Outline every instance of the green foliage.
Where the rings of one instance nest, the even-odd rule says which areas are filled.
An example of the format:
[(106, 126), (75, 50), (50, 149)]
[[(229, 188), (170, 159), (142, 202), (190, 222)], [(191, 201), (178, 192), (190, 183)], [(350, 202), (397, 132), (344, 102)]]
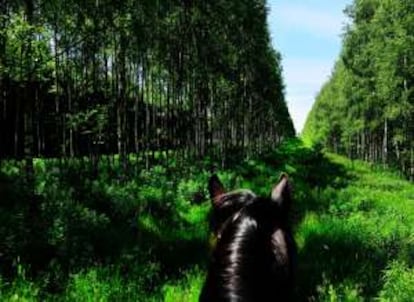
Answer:
[(28, 21), (23, 12), (16, 12), (8, 16), (8, 26), (0, 29), (0, 37), (5, 36), (5, 43), (3, 51), (5, 51), (4, 57), (4, 61), (0, 61), (0, 74), (7, 74), (9, 78), (18, 81), (29, 81), (34, 74), (40, 82), (47, 80), (50, 76), (54, 67), (52, 56), (49, 50), (49, 42), (51, 38), (51, 34), (48, 30), (46, 26), (32, 24)]
[(21, 263), (19, 262), (19, 258), (17, 258), (16, 265), (17, 271), (17, 275), (15, 279), (10, 283), (6, 282), (0, 277), (0, 300), (7, 302), (18, 301), (25, 302), (38, 301), (40, 291), (38, 286), (32, 282), (27, 279), (25, 270)]
[(317, 290), (319, 296), (317, 301), (332, 302), (351, 302), (364, 301), (359, 292), (359, 288), (350, 282), (349, 283), (345, 281), (344, 283), (335, 285), (335, 286), (331, 284), (325, 280), (322, 285), (318, 286)]
[(414, 39), (414, 6), (406, 1), (383, 1), (373, 0), (365, 1), (355, 0), (346, 11), (351, 21), (344, 34), (341, 54), (329, 80), (322, 88), (308, 117), (303, 133), (303, 138), (309, 143), (319, 143), (331, 151), (343, 153), (351, 157), (389, 165), (398, 168), (412, 180), (414, 176), (414, 132), (412, 126), (414, 122), (413, 84), (414, 75), (413, 71)]
[(384, 280), (384, 286), (380, 292), (379, 301), (411, 301), (414, 294), (414, 270), (402, 262), (395, 261), (390, 264), (385, 271), (383, 276)]
[(225, 162), (236, 154), (242, 156), (258, 154), (277, 145), (282, 138), (294, 136), (294, 129), (285, 100), (280, 53), (272, 47), (267, 21), (266, 1), (174, 1), (166, 0), (152, 1), (132, 0), (113, 3), (109, 1), (74, 1), (53, 0), (44, 2), (39, 0), (21, 1), (3, 0), (0, 9), (0, 91), (5, 100), (0, 105), (0, 120), (6, 130), (0, 134), (0, 143), (7, 147), (0, 149), (0, 154), (8, 157), (41, 156), (69, 157), (115, 153), (124, 158), (130, 151), (154, 153), (168, 149), (183, 150), (176, 157), (201, 157), (214, 151)]

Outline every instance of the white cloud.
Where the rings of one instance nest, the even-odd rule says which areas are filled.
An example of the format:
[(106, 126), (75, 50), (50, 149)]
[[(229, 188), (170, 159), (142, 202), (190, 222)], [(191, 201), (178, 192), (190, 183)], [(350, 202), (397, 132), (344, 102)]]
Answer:
[(278, 24), (290, 30), (299, 30), (315, 36), (330, 38), (334, 37), (339, 39), (339, 35), (342, 31), (344, 18), (343, 17), (342, 12), (337, 12), (333, 15), (332, 11), (320, 9), (316, 9), (309, 5), (304, 4), (284, 3), (279, 5), (271, 3), (270, 9), (271, 7), (270, 17), (278, 20)]
[(342, 10), (352, 0), (316, 0), (312, 1), (296, 0), (268, 0), (270, 11), (268, 18), (269, 26), (274, 46), (282, 53), (283, 74), (286, 85), (286, 97), (290, 113), (297, 132), (301, 132), (307, 116), (312, 106), (313, 101), (324, 83), (328, 80), (339, 53), (341, 35), (346, 19)]
[(296, 132), (299, 133), (303, 130), (303, 127), (306, 120), (308, 114), (311, 109), (312, 105), (312, 97), (309, 97), (309, 95), (291, 95), (288, 93), (286, 97), (289, 111), (294, 124)]
[(306, 117), (312, 106), (313, 101), (323, 84), (328, 80), (332, 67), (332, 61), (328, 59), (326, 60), (317, 60), (301, 58), (294, 58), (283, 60), (284, 72), (284, 77), (287, 84), (286, 97), (288, 103), (288, 107), (297, 132), (301, 132), (305, 123)]
[(332, 69), (333, 63), (331, 59), (292, 58), (287, 58), (282, 60), (284, 77), (286, 82), (290, 85), (292, 85), (292, 87), (289, 86), (288, 89), (297, 89), (301, 90), (310, 88), (315, 89), (319, 89), (324, 82), (328, 79)]

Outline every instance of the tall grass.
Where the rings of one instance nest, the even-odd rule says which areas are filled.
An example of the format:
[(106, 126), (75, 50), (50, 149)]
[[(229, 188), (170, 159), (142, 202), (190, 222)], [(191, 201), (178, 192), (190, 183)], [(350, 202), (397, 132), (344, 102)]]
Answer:
[[(129, 177), (120, 180), (118, 168), (106, 161), (102, 161), (97, 179), (88, 176), (89, 171), (78, 161), (61, 168), (57, 162), (37, 160), (35, 164), (36, 174), (36, 193), (41, 205), (38, 216), (46, 221), (36, 227), (39, 240), (37, 246), (25, 241), (30, 231), (24, 221), (30, 211), (23, 201), (25, 196), (18, 178), (21, 172), (20, 162), (5, 162), (0, 169), (10, 185), (3, 193), (8, 199), (0, 207), (0, 215), (4, 222), (16, 226), (14, 230), (0, 226), (0, 233), (8, 264), (7, 269), (1, 268), (3, 277), (0, 282), (0, 300), (9, 301), (196, 301), (204, 280), (209, 253), (208, 215), (210, 207), (206, 189), (211, 163), (207, 162), (193, 166), (189, 164), (179, 167), (172, 161), (170, 165), (158, 165), (148, 171), (136, 169)], [(259, 194), (268, 194), (282, 171), (289, 173), (294, 189), (294, 201), (292, 221), (299, 250), (296, 297), (298, 301), (362, 301), (376, 299), (380, 301), (409, 301), (414, 295), (414, 185), (402, 179), (394, 172), (306, 147), (300, 141), (294, 140), (285, 143), (276, 150), (259, 159), (246, 160), (218, 173), (228, 189), (247, 187)], [(53, 252), (42, 266), (34, 267), (40, 260), (32, 256), (32, 247), (39, 250), (39, 245), (49, 247)]]

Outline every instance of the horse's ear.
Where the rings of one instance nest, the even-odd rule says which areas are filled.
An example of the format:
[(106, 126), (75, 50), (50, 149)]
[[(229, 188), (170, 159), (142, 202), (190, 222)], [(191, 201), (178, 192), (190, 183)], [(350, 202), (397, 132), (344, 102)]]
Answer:
[(214, 205), (218, 205), (217, 203), (219, 200), (220, 196), (226, 193), (226, 192), (223, 185), (217, 175), (214, 174), (210, 179), (208, 184), (208, 188), (210, 195), (211, 198)]
[(289, 208), (291, 200), (291, 186), (289, 182), (288, 177), (286, 173), (282, 173), (280, 177), (279, 181), (273, 188), (271, 194), (271, 199), (287, 210), (289, 210)]

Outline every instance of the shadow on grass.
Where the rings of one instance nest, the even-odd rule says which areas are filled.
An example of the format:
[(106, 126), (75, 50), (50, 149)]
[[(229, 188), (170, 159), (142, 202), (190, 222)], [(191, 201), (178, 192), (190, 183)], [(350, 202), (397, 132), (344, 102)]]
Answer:
[[(172, 234), (172, 225), (164, 226), (171, 229), (165, 230), (165, 234), (159, 233), (141, 225), (138, 232), (138, 244), (140, 248), (149, 251), (150, 258), (160, 264), (160, 275), (164, 278), (169, 280), (180, 277), (184, 271), (193, 267), (196, 265), (205, 265), (208, 258), (208, 247), (207, 236), (202, 236), (205, 234), (197, 234), (184, 236), (179, 234), (186, 232), (181, 229), (177, 229), (177, 234)], [(188, 224), (189, 229), (195, 227), (192, 225)]]
[(314, 297), (318, 297), (317, 288), (326, 280), (331, 284), (335, 286), (347, 281), (357, 286), (363, 296), (374, 297), (380, 288), (381, 284), (380, 276), (383, 270), (392, 256), (388, 250), (392, 243), (386, 244), (383, 248), (378, 248), (368, 245), (366, 241), (358, 234), (354, 234), (344, 229), (337, 229), (325, 234), (312, 234), (307, 237), (305, 245), (298, 255), (298, 276), (297, 289), (298, 301), (307, 301)]
[[(293, 212), (293, 224), (298, 225), (308, 211), (316, 212), (323, 212), (327, 210), (330, 202), (329, 197), (334, 198), (336, 191), (347, 186), (351, 182), (356, 180), (355, 176), (349, 173), (343, 165), (332, 161), (324, 155), (321, 151), (305, 147), (301, 141), (296, 139), (292, 139), (284, 143), (277, 149), (265, 155), (258, 161), (249, 161), (245, 164), (235, 167), (236, 174), (250, 181), (251, 189), (256, 192), (262, 194), (269, 194), (272, 184), (276, 183), (278, 178), (282, 172), (286, 172), (290, 177), (293, 189), (294, 200)], [(327, 196), (326, 191), (330, 192), (331, 196)]]
[[(39, 228), (45, 233), (66, 236), (62, 245), (55, 244), (58, 251), (58, 262), (67, 263), (61, 274), (66, 275), (58, 281), (58, 289), (63, 290), (69, 274), (96, 265), (119, 265), (123, 269), (125, 278), (132, 278), (136, 272), (130, 273), (134, 265), (143, 269), (139, 274), (149, 274), (145, 286), (149, 293), (157, 291), (166, 281), (170, 282), (181, 278), (186, 271), (196, 266), (205, 267), (209, 259), (207, 232), (202, 233), (198, 227), (179, 218), (174, 207), (168, 208), (163, 200), (154, 200), (147, 204), (145, 210), (159, 223), (157, 229), (141, 223), (131, 227), (134, 214), (123, 210), (123, 199), (127, 194), (121, 196), (119, 201), (103, 192), (91, 190), (91, 181), (85, 181), (86, 172), (80, 177), (80, 168), (74, 166), (72, 170), (66, 166), (66, 172), (61, 174), (59, 184), (56, 188), (56, 203), (48, 201), (44, 215), (50, 222)], [(306, 148), (296, 139), (283, 144), (281, 147), (258, 160), (250, 160), (232, 167), (228, 170), (248, 184), (250, 189), (260, 194), (269, 194), (272, 184), (276, 183), (281, 172), (288, 172), (294, 187), (294, 225), (298, 224), (308, 211), (323, 212), (328, 208), (329, 197), (321, 198), (321, 192), (331, 191), (334, 199), (336, 190), (344, 187), (353, 180), (344, 167), (329, 160), (319, 151)], [(365, 246), (361, 238), (345, 232), (334, 235), (313, 235), (307, 238), (305, 246), (299, 256), (299, 275), (300, 297), (310, 297), (325, 274), (331, 280), (340, 280), (351, 276), (367, 268), (375, 273), (383, 268), (386, 262), (382, 252)], [(150, 267), (151, 263), (159, 264), (159, 269), (151, 275), (145, 269)], [(63, 188), (77, 188), (67, 196), (60, 194)], [(60, 234), (60, 224), (53, 225), (52, 221), (65, 223), (65, 233)], [(165, 187), (165, 175), (156, 180)], [(31, 230), (22, 224), (22, 236)], [(234, 179), (234, 187), (239, 186), (238, 180)], [(175, 179), (185, 175), (178, 176), (174, 174)]]
[(408, 267), (412, 267), (414, 260), (413, 256), (414, 246), (403, 241), (398, 238), (389, 238), (377, 243), (366, 236), (363, 230), (350, 229), (344, 224), (329, 227), (329, 232), (308, 234), (305, 244), (298, 257), (297, 301), (316, 301), (318, 296), (318, 287), (326, 282), (338, 289), (344, 284), (350, 285), (359, 292), (360, 296), (366, 299), (376, 299), (384, 285), (383, 275), (389, 264), (396, 260), (404, 262)]

